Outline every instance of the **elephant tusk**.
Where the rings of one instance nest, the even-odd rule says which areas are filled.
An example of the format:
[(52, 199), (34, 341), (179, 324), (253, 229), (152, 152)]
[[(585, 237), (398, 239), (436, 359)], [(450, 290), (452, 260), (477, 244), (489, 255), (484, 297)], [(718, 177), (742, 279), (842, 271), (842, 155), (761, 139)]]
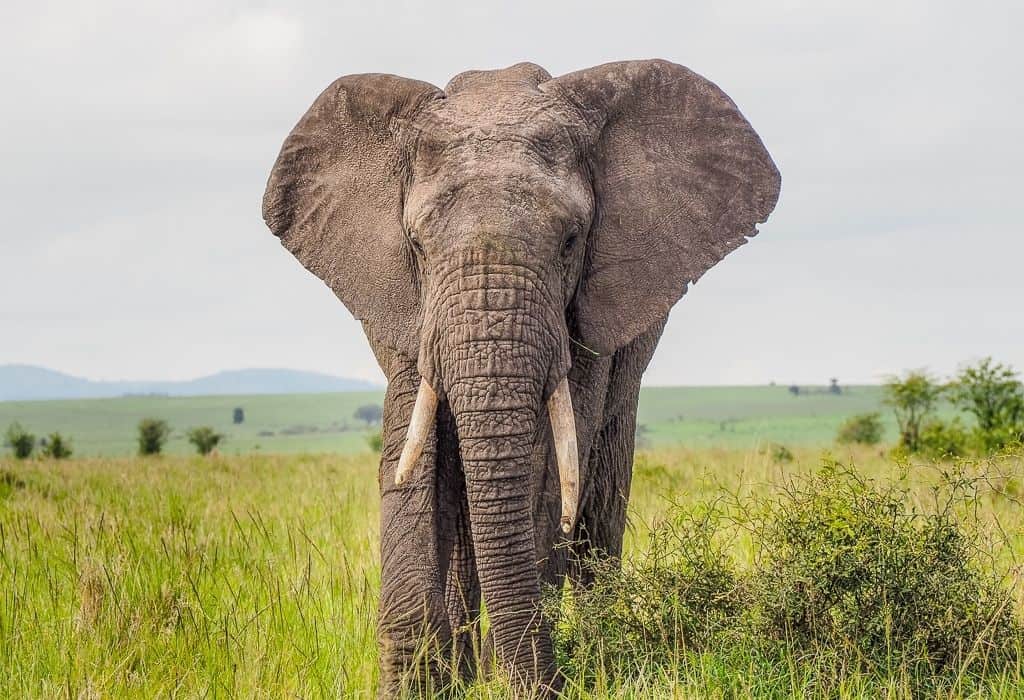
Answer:
[(428, 382), (424, 378), (420, 384), (409, 425), (405, 442), (395, 474), (395, 485), (401, 485), (409, 478), (422, 452), (430, 433), (434, 426), (438, 399), (436, 393)]
[(554, 391), (548, 401), (548, 410), (556, 454), (561, 492), (561, 518), (560, 522), (562, 531), (567, 534), (571, 532), (576, 520), (579, 497), (579, 459), (573, 407), (567, 378), (563, 378)]

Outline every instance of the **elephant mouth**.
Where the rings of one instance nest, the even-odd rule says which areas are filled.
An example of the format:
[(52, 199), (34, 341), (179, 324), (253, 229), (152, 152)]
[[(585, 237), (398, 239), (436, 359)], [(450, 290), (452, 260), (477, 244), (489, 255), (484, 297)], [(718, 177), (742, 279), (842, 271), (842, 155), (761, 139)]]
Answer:
[[(561, 496), (561, 510), (560, 525), (563, 532), (567, 534), (571, 532), (576, 522), (579, 499), (579, 456), (573, 406), (567, 377), (563, 377), (547, 401), (547, 405), (558, 470)], [(435, 423), (438, 396), (428, 381), (422, 378), (417, 394), (405, 441), (395, 473), (395, 485), (401, 485), (411, 476)]]

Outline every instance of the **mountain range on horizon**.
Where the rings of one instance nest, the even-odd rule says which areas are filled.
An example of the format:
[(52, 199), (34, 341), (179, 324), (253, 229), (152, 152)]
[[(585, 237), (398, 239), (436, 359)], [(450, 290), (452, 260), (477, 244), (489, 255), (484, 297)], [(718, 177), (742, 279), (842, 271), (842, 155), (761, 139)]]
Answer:
[(0, 401), (96, 398), (110, 398), (134, 395), (155, 395), (178, 396), (327, 393), (339, 392), (383, 390), (383, 386), (369, 381), (342, 377), (308, 371), (273, 368), (227, 370), (190, 380), (176, 381), (94, 381), (38, 366), (16, 364), (0, 365)]

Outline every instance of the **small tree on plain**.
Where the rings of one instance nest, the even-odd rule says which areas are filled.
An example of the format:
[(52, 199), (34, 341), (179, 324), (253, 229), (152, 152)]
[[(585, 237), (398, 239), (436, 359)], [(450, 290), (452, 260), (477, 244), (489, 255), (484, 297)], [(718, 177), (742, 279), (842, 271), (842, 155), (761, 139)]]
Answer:
[(170, 433), (170, 428), (166, 421), (152, 418), (145, 418), (138, 425), (138, 443), (140, 455), (151, 455), (160, 454), (167, 439)]
[(923, 421), (931, 415), (942, 396), (944, 390), (925, 370), (914, 370), (906, 373), (903, 377), (891, 376), (884, 385), (884, 402), (893, 408), (900, 431), (900, 444), (910, 452), (918, 452), (921, 447), (921, 428)]
[(880, 414), (875, 412), (851, 416), (840, 427), (836, 439), (839, 444), (859, 444), (874, 445), (880, 442), (883, 434), (883, 427)]
[(380, 453), (382, 449), (383, 439), (381, 432), (374, 432), (367, 436), (367, 444), (373, 452)]
[(993, 362), (991, 358), (986, 358), (976, 365), (963, 368), (950, 385), (951, 400), (961, 409), (974, 415), (977, 421), (977, 431), (980, 444), (986, 450), (995, 450), (1014, 440), (1020, 440), (1024, 431), (1024, 390), (1015, 370), (1009, 366)]
[(44, 456), (54, 459), (64, 459), (70, 457), (73, 451), (71, 447), (70, 440), (64, 437), (58, 432), (53, 432), (44, 441), (41, 451)]
[(224, 438), (224, 435), (216, 432), (209, 426), (203, 426), (190, 429), (187, 434), (188, 441), (195, 446), (198, 453), (205, 456), (211, 453), (221, 442)]
[(241, 407), (236, 407), (233, 411), (233, 423), (236, 425), (244, 423), (245, 416), (244, 415), (244, 409)]
[(14, 422), (8, 428), (5, 434), (5, 446), (9, 447), (13, 450), (15, 458), (22, 459), (26, 459), (31, 455), (35, 447), (36, 441), (35, 435), (25, 430), (18, 422)]
[(801, 390), (798, 385), (791, 385), (788, 387), (788, 391), (795, 396), (799, 396)]
[(355, 412), (354, 417), (365, 422), (369, 426), (376, 424), (381, 422), (383, 415), (383, 410), (381, 406), (376, 404), (366, 404), (358, 407)]

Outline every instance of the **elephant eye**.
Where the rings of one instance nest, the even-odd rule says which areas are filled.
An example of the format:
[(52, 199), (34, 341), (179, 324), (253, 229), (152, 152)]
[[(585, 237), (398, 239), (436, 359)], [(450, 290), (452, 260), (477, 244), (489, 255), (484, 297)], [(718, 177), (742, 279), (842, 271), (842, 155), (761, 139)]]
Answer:
[(563, 244), (562, 251), (562, 255), (568, 255), (574, 249), (577, 239), (577, 235), (573, 234), (566, 238)]

